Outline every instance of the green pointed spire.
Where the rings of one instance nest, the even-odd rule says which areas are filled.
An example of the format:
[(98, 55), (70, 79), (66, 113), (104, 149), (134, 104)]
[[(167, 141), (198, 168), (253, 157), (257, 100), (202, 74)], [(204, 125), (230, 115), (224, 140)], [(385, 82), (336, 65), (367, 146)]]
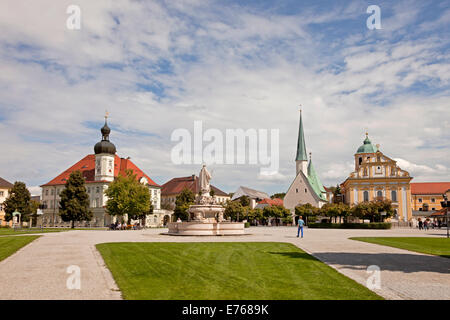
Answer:
[(326, 195), (325, 197), (326, 192), (321, 181), (316, 172), (311, 159), (310, 160), (308, 166), (308, 180), (313, 189), (317, 195), (320, 199), (326, 201)]
[(306, 161), (308, 160), (307, 157), (305, 141), (304, 136), (302, 120), (302, 113), (300, 109), (300, 117), (299, 128), (298, 139), (297, 150), (296, 161)]

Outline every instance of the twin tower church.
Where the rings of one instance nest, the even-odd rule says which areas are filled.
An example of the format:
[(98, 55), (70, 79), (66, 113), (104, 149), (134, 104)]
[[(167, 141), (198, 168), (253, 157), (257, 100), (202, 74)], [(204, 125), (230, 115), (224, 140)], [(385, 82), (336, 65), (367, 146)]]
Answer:
[[(148, 226), (155, 226), (166, 224), (171, 218), (172, 212), (161, 208), (161, 186), (154, 181), (128, 158), (122, 158), (117, 155), (115, 145), (109, 140), (110, 130), (105, 116), (105, 124), (101, 129), (102, 139), (94, 147), (94, 154), (87, 155), (82, 159), (47, 183), (42, 186), (42, 194), (43, 214), (40, 218), (40, 224), (44, 226), (69, 226), (69, 222), (63, 222), (59, 214), (59, 207), (60, 195), (71, 173), (80, 170), (84, 178), (93, 216), (93, 220), (89, 222), (79, 222), (78, 226), (102, 227), (110, 225), (113, 221), (112, 217), (105, 210), (107, 199), (105, 192), (111, 182), (120, 175), (124, 175), (126, 171), (131, 169), (141, 183), (148, 187), (154, 209), (152, 216), (146, 219)], [(381, 197), (391, 199), (396, 219), (406, 221), (411, 220), (411, 199), (410, 184), (411, 178), (408, 172), (401, 169), (394, 160), (386, 156), (379, 150), (379, 146), (374, 146), (367, 136), (362, 146), (358, 148), (354, 156), (355, 162), (355, 169), (341, 185), (341, 190), (344, 197), (344, 202), (351, 205)], [(326, 190), (315, 169), (311, 159), (307, 154), (301, 112), (300, 115), (296, 159), (296, 175), (284, 198), (284, 206), (294, 214), (296, 205), (308, 203), (320, 208), (326, 203), (331, 201), (331, 193)]]

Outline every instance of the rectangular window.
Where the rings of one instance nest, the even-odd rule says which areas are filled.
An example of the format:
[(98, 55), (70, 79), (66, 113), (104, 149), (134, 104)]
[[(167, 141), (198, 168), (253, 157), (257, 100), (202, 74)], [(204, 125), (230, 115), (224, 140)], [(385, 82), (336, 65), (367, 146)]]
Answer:
[(96, 193), (100, 193), (100, 188), (98, 185), (96, 188)]
[(419, 198), (418, 201), (420, 203), (422, 203), (422, 198)]
[(4, 197), (2, 196), (4, 196), (4, 191), (0, 191), (0, 196)]
[(97, 208), (100, 207), (100, 200), (101, 199), (97, 198), (95, 200), (96, 203), (95, 204)]
[(48, 196), (48, 189), (45, 190), (45, 195)]
[(431, 202), (434, 203), (435, 203), (435, 198), (431, 198)]

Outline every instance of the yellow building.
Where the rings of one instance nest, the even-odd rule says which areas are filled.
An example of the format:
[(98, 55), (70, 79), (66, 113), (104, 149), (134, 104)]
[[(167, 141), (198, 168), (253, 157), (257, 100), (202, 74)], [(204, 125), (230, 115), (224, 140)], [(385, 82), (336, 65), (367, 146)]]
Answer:
[(403, 170), (397, 165), (396, 161), (386, 156), (379, 150), (379, 146), (374, 146), (369, 139), (366, 132), (366, 138), (363, 145), (359, 147), (355, 155), (355, 169), (341, 185), (341, 191), (344, 196), (344, 202), (350, 205), (354, 205), (364, 201), (369, 201), (380, 197), (391, 200), (394, 211), (394, 219), (401, 221), (408, 221), (412, 219), (410, 182), (412, 178), (407, 171)]
[(450, 188), (450, 182), (419, 182), (415, 183), (411, 183), (412, 206), (412, 210), (417, 211), (438, 211), (442, 209), (441, 203), (444, 199), (443, 196)]
[(7, 223), (5, 220), (5, 213), (3, 203), (7, 198), (9, 194), (9, 190), (13, 187), (13, 184), (12, 184), (0, 177), (0, 226), (12, 225), (10, 224), (12, 223)]

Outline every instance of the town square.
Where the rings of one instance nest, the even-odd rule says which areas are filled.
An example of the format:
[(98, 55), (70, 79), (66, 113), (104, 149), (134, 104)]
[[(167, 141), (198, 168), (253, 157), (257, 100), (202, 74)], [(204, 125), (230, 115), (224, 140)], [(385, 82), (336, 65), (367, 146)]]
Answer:
[[(313, 1), (163, 1), (87, 1), (54, 3), (44, 0), (28, 5), (8, 0), (0, 8), (0, 23), (6, 32), (0, 36), (0, 126), (2, 134), (0, 165), (0, 301), (52, 300), (165, 301), (181, 303), (169, 310), (181, 316), (265, 315), (276, 316), (269, 302), (288, 301), (286, 309), (294, 313), (300, 301), (450, 300), (450, 234), (449, 69), (448, 34), (450, 9), (445, 0), (426, 5), (418, 1), (367, 3), (361, 1), (323, 2), (320, 6)], [(42, 16), (32, 15), (37, 6), (48, 8)], [(236, 309), (216, 303), (234, 300)]]

